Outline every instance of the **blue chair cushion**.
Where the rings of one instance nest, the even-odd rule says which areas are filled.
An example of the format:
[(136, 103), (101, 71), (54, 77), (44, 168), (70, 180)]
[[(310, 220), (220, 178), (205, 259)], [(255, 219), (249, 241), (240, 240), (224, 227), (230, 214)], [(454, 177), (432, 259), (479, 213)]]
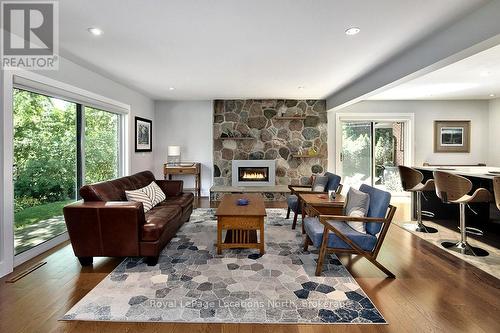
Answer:
[[(340, 221), (329, 221), (329, 223), (344, 235), (351, 240), (362, 249), (366, 251), (372, 251), (377, 243), (377, 237), (373, 235), (359, 232), (350, 227), (347, 223)], [(324, 226), (317, 217), (308, 217), (304, 219), (304, 227), (307, 234), (315, 247), (320, 248), (324, 230)], [(331, 232), (329, 235), (327, 247), (331, 248), (344, 249), (352, 249), (352, 247), (338, 237), (335, 233)]]
[[(370, 203), (368, 212), (366, 217), (384, 218), (386, 217), (387, 211), (390, 204), (391, 197), (390, 193), (373, 187), (365, 184), (362, 184), (359, 189), (361, 191), (370, 195)], [(366, 230), (368, 234), (375, 235), (379, 233), (383, 225), (382, 223), (375, 223), (366, 223)]]
[(331, 190), (335, 191), (337, 190), (339, 186), (341, 181), (341, 177), (335, 174), (328, 172), (327, 171), (324, 175), (328, 177), (328, 181), (325, 187), (325, 191), (327, 191)]
[(288, 206), (294, 213), (300, 213), (301, 209), (298, 198), (296, 195), (290, 195), (287, 200)]

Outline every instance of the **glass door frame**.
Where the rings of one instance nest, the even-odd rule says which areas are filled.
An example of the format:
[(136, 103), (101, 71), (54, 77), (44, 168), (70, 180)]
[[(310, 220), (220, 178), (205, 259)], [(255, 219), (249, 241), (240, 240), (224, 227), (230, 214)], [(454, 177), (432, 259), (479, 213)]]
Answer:
[(60, 244), (69, 239), (67, 232), (18, 255), (14, 256), (14, 209), (13, 164), (13, 95), (14, 88), (18, 88), (48, 95), (66, 100), (79, 102), (83, 104), (109, 111), (121, 115), (120, 130), (121, 147), (120, 152), (120, 172), (123, 176), (129, 173), (131, 165), (130, 140), (131, 134), (130, 130), (131, 106), (115, 100), (74, 86), (69, 84), (51, 79), (37, 73), (25, 71), (3, 71), (0, 80), (4, 89), (4, 100), (0, 102), (0, 123), (2, 136), (1, 138), (3, 149), (0, 155), (1, 164), (0, 170), (3, 175), (1, 182), (3, 186), (0, 192), (0, 243), (0, 277), (12, 272), (15, 267)]
[[(75, 173), (76, 171), (75, 197), (76, 201), (81, 200), (79, 190), (85, 183), (85, 127), (85, 109), (92, 106), (76, 101), (57, 96), (53, 96), (47, 93), (39, 92), (35, 89), (30, 89), (26, 87), (19, 87), (13, 84), (12, 91), (13, 95), (15, 90), (31, 92), (45, 97), (58, 99), (66, 102), (75, 104), (76, 110), (75, 128), (76, 158)], [(58, 235), (41, 243), (36, 245), (29, 249), (16, 254), (14, 249), (14, 267), (49, 249), (54, 247), (63, 242), (70, 239), (67, 231)], [(107, 112), (119, 116), (117, 133), (118, 147), (118, 177), (124, 176), (125, 165), (124, 154), (124, 121), (125, 115), (110, 111), (99, 109), (100, 111)], [(14, 120), (14, 113), (12, 117)], [(14, 102), (12, 97), (12, 103)]]
[[(342, 166), (342, 122), (386, 122), (400, 122), (405, 124), (404, 138), (405, 146), (404, 160), (406, 165), (412, 166), (414, 163), (414, 154), (415, 150), (414, 139), (414, 113), (379, 113), (376, 112), (372, 113), (336, 113), (335, 122), (335, 173), (343, 177)], [(374, 167), (373, 158), (374, 150), (371, 148), (372, 170), (372, 174), (374, 174)], [(374, 126), (372, 126), (371, 140), (374, 141)], [(348, 190), (346, 187), (344, 191)]]

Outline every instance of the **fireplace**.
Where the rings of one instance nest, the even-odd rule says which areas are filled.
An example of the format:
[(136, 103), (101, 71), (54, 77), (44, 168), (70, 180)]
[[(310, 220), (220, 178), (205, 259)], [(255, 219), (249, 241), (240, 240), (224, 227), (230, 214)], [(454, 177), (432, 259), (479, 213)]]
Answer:
[(249, 181), (253, 182), (258, 181), (265, 181), (265, 182), (269, 181), (269, 168), (267, 167), (239, 167), (238, 170), (238, 180), (239, 182), (244, 181)]
[(275, 185), (275, 160), (232, 160), (232, 186), (264, 186)]

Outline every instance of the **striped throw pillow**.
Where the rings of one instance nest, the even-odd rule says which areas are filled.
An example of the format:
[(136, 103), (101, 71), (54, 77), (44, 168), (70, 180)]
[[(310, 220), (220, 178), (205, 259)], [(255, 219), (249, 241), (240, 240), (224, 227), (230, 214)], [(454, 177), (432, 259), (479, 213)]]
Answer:
[(145, 213), (152, 209), (153, 205), (152, 201), (150, 197), (144, 190), (144, 188), (143, 188), (135, 190), (125, 191), (126, 197), (128, 201), (141, 202), (143, 203), (143, 207)]
[(165, 194), (157, 184), (153, 181), (152, 183), (144, 188), (143, 189), (148, 195), (152, 201), (153, 207), (155, 206), (166, 199), (166, 195)]

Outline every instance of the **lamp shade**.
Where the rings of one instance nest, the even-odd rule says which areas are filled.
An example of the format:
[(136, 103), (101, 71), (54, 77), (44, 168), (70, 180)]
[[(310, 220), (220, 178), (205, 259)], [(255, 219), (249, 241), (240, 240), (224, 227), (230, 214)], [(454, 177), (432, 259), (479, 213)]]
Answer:
[(180, 156), (180, 146), (168, 146), (167, 149), (167, 155), (170, 156)]

